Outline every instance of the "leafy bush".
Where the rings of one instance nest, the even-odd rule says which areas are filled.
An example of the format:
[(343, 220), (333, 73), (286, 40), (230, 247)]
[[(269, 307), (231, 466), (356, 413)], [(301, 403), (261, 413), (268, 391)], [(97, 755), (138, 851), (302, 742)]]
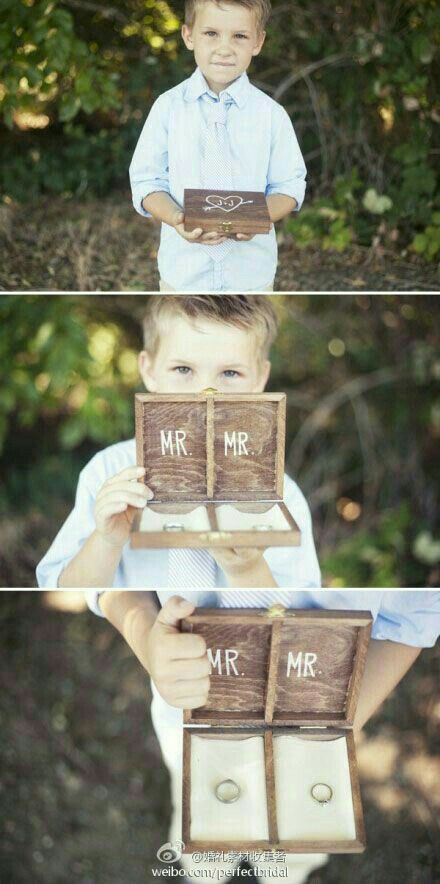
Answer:
[[(309, 170), (309, 200), (293, 230), (299, 246), (314, 243), (340, 251), (352, 243), (408, 248), (431, 261), (438, 255), (438, 195), (435, 172), (436, 155), (435, 128), (439, 121), (434, 74), (440, 21), (440, 9), (435, 0), (411, 0), (404, 4), (351, 3), (333, 6), (318, 0), (273, 1), (273, 12), (263, 53), (252, 62), (251, 75), (259, 86), (283, 103), (294, 122)], [(23, 200), (41, 193), (83, 194), (87, 189), (99, 193), (125, 183), (129, 158), (143, 119), (156, 96), (189, 74), (194, 62), (178, 36), (182, 4), (151, 0), (129, 0), (123, 5), (73, 4), (74, 16), (68, 0), (17, 0), (7, 8), (0, 26), (0, 112), (10, 132), (3, 140), (0, 188), (9, 199)]]

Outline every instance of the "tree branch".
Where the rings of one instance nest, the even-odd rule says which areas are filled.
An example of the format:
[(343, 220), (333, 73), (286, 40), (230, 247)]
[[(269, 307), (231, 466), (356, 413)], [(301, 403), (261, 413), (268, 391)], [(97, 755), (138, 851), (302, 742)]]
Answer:
[(350, 57), (342, 53), (329, 56), (305, 66), (297, 71), (290, 74), (278, 85), (273, 94), (273, 98), (278, 101), (285, 92), (293, 85), (305, 77), (326, 66), (334, 65), (342, 63), (351, 63)]
[(344, 403), (365, 392), (378, 386), (396, 381), (399, 376), (398, 370), (391, 368), (382, 368), (367, 375), (351, 379), (325, 397), (311, 414), (306, 418), (291, 444), (289, 456), (289, 465), (296, 474), (301, 465), (306, 447), (317, 431), (324, 427), (330, 415)]

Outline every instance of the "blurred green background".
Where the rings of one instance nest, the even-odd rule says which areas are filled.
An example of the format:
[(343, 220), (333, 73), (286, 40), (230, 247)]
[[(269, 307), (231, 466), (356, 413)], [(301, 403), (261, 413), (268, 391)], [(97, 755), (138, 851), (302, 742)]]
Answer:
[[(288, 399), (286, 469), (303, 490), (312, 510), (316, 544), (326, 586), (438, 586), (440, 581), (440, 542), (434, 537), (437, 500), (440, 401), (436, 398), (440, 369), (437, 349), (439, 304), (435, 296), (389, 296), (272, 296), (281, 321), (280, 333), (273, 350), (270, 389), (286, 391)], [(0, 298), (0, 360), (2, 379), (0, 386), (0, 583), (4, 586), (33, 586), (35, 567), (72, 506), (79, 470), (97, 450), (133, 435), (133, 394), (139, 387), (136, 354), (142, 345), (140, 323), (148, 298), (144, 296), (31, 296), (5, 295)]]
[[(256, 85), (281, 102), (293, 119), (309, 170), (308, 200), (300, 216), (285, 223), (285, 235), (293, 234), (297, 247), (315, 246), (340, 252), (354, 245), (419, 254), (429, 261), (435, 259), (440, 249), (440, 210), (435, 171), (439, 148), (436, 138), (440, 114), (435, 86), (440, 28), (440, 6), (433, 0), (351, 2), (337, 5), (318, 0), (273, 0), (273, 12), (263, 53), (253, 63), (250, 74)], [(110, 3), (100, 0), (16, 0), (3, 6), (0, 33), (0, 192), (7, 207), (45, 194), (74, 200), (95, 194), (101, 197), (127, 186), (127, 167), (144, 119), (156, 96), (191, 74), (194, 59), (181, 42), (180, 33), (184, 3), (159, 0), (128, 0)], [(26, 288), (44, 287), (36, 279)]]

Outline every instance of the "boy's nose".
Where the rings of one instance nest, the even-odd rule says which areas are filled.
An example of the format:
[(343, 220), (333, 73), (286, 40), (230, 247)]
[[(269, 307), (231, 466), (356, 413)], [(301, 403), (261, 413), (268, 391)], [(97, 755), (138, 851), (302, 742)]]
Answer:
[(230, 55), (232, 52), (232, 48), (229, 41), (229, 37), (225, 37), (221, 38), (220, 46), (217, 46), (217, 51), (219, 55)]

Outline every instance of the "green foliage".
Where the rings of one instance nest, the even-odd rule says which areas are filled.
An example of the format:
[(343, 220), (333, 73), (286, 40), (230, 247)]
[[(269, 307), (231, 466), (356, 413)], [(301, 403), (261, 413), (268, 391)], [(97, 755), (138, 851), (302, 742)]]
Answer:
[(345, 178), (336, 178), (332, 198), (316, 199), (311, 208), (305, 207), (297, 217), (288, 219), (285, 226), (294, 236), (296, 245), (301, 248), (313, 244), (319, 244), (325, 249), (331, 249), (341, 253), (356, 237), (356, 232), (360, 233), (366, 228), (371, 236), (371, 230), (368, 226), (368, 222), (364, 220), (359, 194), (361, 185), (358, 175), (357, 169), (353, 169), (351, 175)]
[(107, 194), (116, 184), (127, 187), (127, 170), (132, 152), (133, 126), (114, 131), (105, 127), (95, 132), (87, 132), (83, 124), (77, 123), (66, 126), (64, 139), (58, 139), (49, 133), (40, 133), (31, 143), (23, 143), (18, 151), (13, 150), (11, 139), (6, 137), (0, 148), (0, 189), (4, 192), (12, 192), (15, 199), (23, 202), (47, 193), (67, 196), (80, 196), (91, 190), (100, 196)]
[(56, 102), (58, 119), (62, 122), (68, 122), (81, 111), (88, 114), (117, 107), (119, 103), (117, 88), (118, 74), (97, 51), (97, 46), (89, 45), (75, 34), (74, 20), (71, 13), (55, 0), (17, 0), (4, 9), (0, 26), (0, 73), (1, 91), (0, 108), (6, 125), (12, 129), (15, 110), (33, 112), (42, 111)]
[(48, 431), (45, 440), (50, 447), (55, 432), (56, 445), (64, 449), (73, 449), (86, 439), (100, 445), (118, 441), (131, 431), (131, 403), (127, 393), (137, 378), (135, 353), (128, 345), (123, 331), (113, 322), (97, 324), (93, 321), (93, 311), (78, 298), (73, 309), (67, 310), (64, 298), (31, 298), (31, 309), (27, 298), (3, 296), (0, 303), (2, 318), (0, 329), (0, 360), (8, 383), (0, 388), (0, 451), (13, 425), (18, 434), (26, 433), (43, 419)]
[(323, 568), (329, 579), (329, 585), (343, 587), (358, 586), (397, 587), (408, 585), (408, 580), (414, 585), (418, 585), (423, 578), (423, 570), (417, 562), (408, 563), (411, 538), (411, 518), (410, 509), (407, 504), (403, 504), (395, 510), (384, 512), (371, 529), (359, 530), (353, 538), (342, 543), (335, 552), (323, 552)]
[[(403, 5), (354, 3), (330, 7), (321, 0), (275, 0), (264, 51), (252, 63), (251, 76), (286, 107), (293, 120), (310, 171), (307, 205), (292, 228), (298, 246), (314, 243), (341, 252), (353, 243), (410, 249), (430, 261), (438, 256), (438, 194), (435, 171), (437, 151), (434, 132), (439, 120), (434, 76), (440, 27), (440, 9), (435, 0), (411, 0)], [(156, 96), (190, 74), (194, 61), (178, 35), (183, 4), (150, 0), (131, 0), (113, 7), (103, 3), (70, 5), (69, 0), (20, 0), (6, 5), (0, 28), (0, 114), (10, 131), (1, 152), (0, 192), (18, 201), (43, 193), (82, 194), (88, 190), (99, 194), (126, 183), (128, 162), (142, 121)], [(344, 200), (340, 189), (349, 190)]]
[[(435, 445), (440, 427), (440, 409), (435, 397), (439, 369), (434, 330), (439, 311), (435, 297), (385, 295), (381, 297), (279, 296), (272, 298), (280, 319), (280, 332), (273, 350), (270, 388), (287, 392), (286, 469), (296, 480), (311, 505), (315, 535), (326, 584), (336, 586), (434, 586), (439, 580), (439, 545), (432, 535), (436, 504), (434, 491), (438, 470)], [(133, 435), (133, 392), (140, 388), (136, 355), (142, 345), (139, 321), (145, 311), (146, 297), (125, 295), (115, 296), (3, 296), (0, 300), (0, 361), (4, 370), (0, 391), (0, 513), (37, 523), (34, 531), (41, 549), (41, 514), (48, 520), (47, 536), (54, 535), (72, 502), (79, 470), (97, 450)]]
[(440, 251), (440, 212), (434, 212), (432, 218), (432, 223), (427, 226), (423, 232), (416, 235), (412, 243), (412, 249), (417, 253), (425, 255), (429, 259), (434, 259)]

